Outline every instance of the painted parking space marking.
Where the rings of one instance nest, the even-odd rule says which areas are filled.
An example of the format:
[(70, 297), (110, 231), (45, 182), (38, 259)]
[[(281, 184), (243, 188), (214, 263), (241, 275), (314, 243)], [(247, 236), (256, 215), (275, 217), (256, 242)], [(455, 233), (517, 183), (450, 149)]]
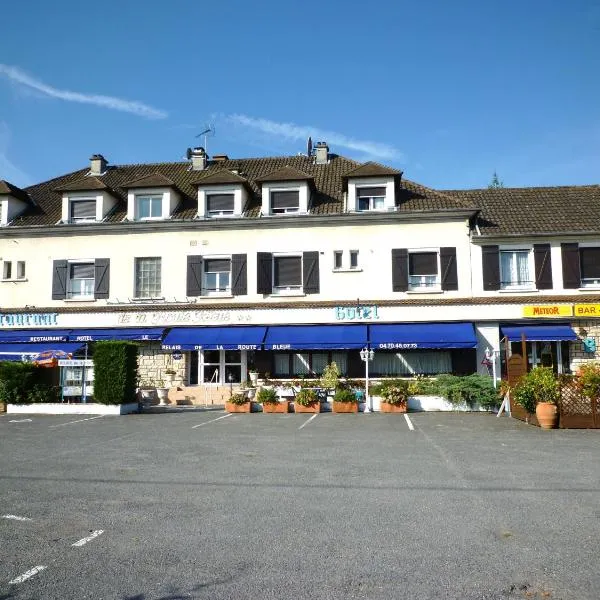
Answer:
[(410, 430), (413, 431), (415, 429), (413, 424), (411, 420), (407, 414), (404, 414), (404, 417)]
[(32, 521), (32, 519), (28, 517), (24, 517), (15, 515), (8, 514), (6, 515), (2, 515), (2, 518), (5, 519), (20, 521)]
[(102, 418), (104, 417), (104, 415), (100, 415), (98, 416), (92, 417), (68, 422), (56, 425), (52, 425), (48, 427), (50, 428), (55, 428), (64, 426), (76, 423)]
[(200, 424), (193, 426), (192, 429), (198, 428), (220, 420), (231, 416), (231, 413), (226, 414), (219, 417)]
[(302, 429), (309, 423), (318, 416), (318, 414), (314, 414), (297, 429), (301, 430)]
[(73, 547), (80, 547), (86, 544), (92, 540), (98, 537), (104, 533), (104, 530), (95, 530), (88, 536), (79, 540), (71, 545)]
[(10, 423), (17, 423), (28, 422), (32, 422), (32, 419), (27, 418), (25, 419), (13, 419), (8, 422)]
[(32, 568), (10, 581), (9, 580), (9, 584), (19, 584), (25, 581), (47, 568), (46, 566), (40, 565)]

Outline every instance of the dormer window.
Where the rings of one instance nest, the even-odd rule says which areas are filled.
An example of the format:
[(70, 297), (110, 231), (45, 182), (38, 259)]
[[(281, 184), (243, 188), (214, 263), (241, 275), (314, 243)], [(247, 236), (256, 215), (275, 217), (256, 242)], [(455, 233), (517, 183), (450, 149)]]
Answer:
[(162, 207), (163, 201), (163, 195), (136, 195), (135, 200), (136, 220), (155, 219), (161, 219), (163, 215)]
[(300, 194), (299, 190), (271, 190), (270, 195), (271, 213), (276, 214), (295, 213), (299, 212), (300, 204)]
[(81, 198), (71, 199), (69, 202), (69, 223), (77, 223), (92, 222), (96, 221), (96, 206), (97, 202), (95, 197), (89, 197), (87, 198)]
[(234, 215), (235, 201), (235, 197), (234, 193), (208, 193), (206, 196), (206, 217), (218, 217)]
[(357, 187), (356, 191), (357, 199), (357, 206), (359, 211), (367, 211), (384, 210), (386, 197), (386, 186), (379, 186), (377, 187)]

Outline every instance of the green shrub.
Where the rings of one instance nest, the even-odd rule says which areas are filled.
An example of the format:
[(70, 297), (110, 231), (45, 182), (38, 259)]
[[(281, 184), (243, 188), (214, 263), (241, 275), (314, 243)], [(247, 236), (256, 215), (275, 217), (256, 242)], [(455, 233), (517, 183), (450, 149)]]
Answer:
[(318, 401), (318, 398), (315, 390), (311, 389), (303, 388), (297, 394), (293, 400), (302, 406), (310, 406)]
[(384, 386), (380, 393), (382, 401), (396, 406), (406, 404), (408, 397), (409, 381), (405, 380), (395, 380), (388, 385)]
[(228, 401), (233, 404), (238, 405), (242, 405), (248, 403), (249, 401), (248, 397), (245, 394), (237, 393), (231, 396)]
[(454, 406), (465, 404), (471, 408), (478, 403), (481, 407), (489, 409), (499, 404), (500, 400), (499, 392), (494, 388), (492, 379), (488, 376), (476, 374), (472, 374), (467, 376), (457, 376), (446, 374), (442, 374), (427, 384), (430, 389), (429, 393), (441, 396), (445, 398)]
[(600, 362), (592, 361), (581, 365), (577, 370), (574, 382), (576, 389), (584, 396), (589, 399), (598, 398), (600, 397)]
[(57, 402), (59, 398), (59, 388), (52, 385), (53, 370), (27, 363), (6, 361), (0, 363), (0, 402), (15, 403)]
[(339, 387), (336, 391), (333, 398), (335, 402), (348, 403), (357, 402), (355, 393), (351, 390), (343, 387)]
[(537, 402), (548, 402), (556, 404), (560, 396), (560, 390), (558, 382), (551, 367), (536, 367), (519, 379), (511, 391), (511, 398), (530, 413), (534, 413)]
[(321, 387), (328, 389), (337, 389), (339, 381), (340, 371), (335, 361), (326, 366), (323, 372), (320, 383)]
[(99, 403), (106, 404), (122, 404), (134, 401), (138, 377), (137, 368), (137, 357), (138, 349), (137, 345), (131, 342), (117, 341), (101, 341), (96, 343), (94, 351), (94, 400)]
[(32, 386), (27, 395), (27, 403), (55, 403), (60, 401), (60, 387), (49, 385), (45, 383), (37, 383)]
[(270, 387), (261, 387), (257, 394), (257, 401), (264, 404), (275, 404), (279, 402), (279, 398), (275, 389)]

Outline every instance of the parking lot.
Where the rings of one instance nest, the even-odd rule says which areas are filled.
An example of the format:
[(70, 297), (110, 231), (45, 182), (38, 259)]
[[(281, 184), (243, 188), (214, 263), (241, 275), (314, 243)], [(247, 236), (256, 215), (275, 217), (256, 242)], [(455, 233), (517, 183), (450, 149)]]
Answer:
[(117, 417), (0, 415), (0, 598), (60, 599), (75, 598), (146, 600), (189, 598), (234, 599), (441, 598), (474, 599), (518, 598), (597, 599), (600, 582), (598, 555), (600, 532), (600, 432), (561, 430), (545, 432), (512, 419), (485, 414), (416, 413), (408, 415), (264, 415), (227, 415), (221, 411), (190, 411), (167, 414), (146, 414)]

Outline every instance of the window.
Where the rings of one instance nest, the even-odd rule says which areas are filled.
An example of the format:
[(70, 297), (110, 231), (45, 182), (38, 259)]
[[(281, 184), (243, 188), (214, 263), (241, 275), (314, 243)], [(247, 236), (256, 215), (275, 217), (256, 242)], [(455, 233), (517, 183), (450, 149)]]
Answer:
[(334, 251), (334, 269), (341, 269), (343, 265), (343, 251)]
[(596, 287), (600, 286), (600, 247), (579, 247), (581, 280), (581, 287)]
[(67, 298), (94, 298), (94, 261), (87, 263), (69, 263), (67, 273)]
[(11, 279), (12, 277), (12, 262), (8, 261), (4, 261), (3, 264), (3, 279)]
[(227, 258), (204, 258), (203, 281), (203, 295), (207, 295), (231, 292), (231, 259)]
[(74, 223), (91, 222), (96, 221), (96, 198), (81, 198), (71, 200), (69, 204), (69, 222)]
[(425, 252), (410, 252), (408, 256), (409, 264), (409, 289), (433, 288), (438, 287), (440, 283), (438, 275), (439, 271), (438, 264), (438, 252), (431, 251)]
[[(245, 351), (223, 350), (206, 350), (192, 353), (191, 360), (192, 371), (196, 371), (199, 374), (195, 378), (200, 382), (205, 383), (222, 384), (236, 384), (242, 382), (242, 367)], [(195, 383), (191, 376), (190, 383)]]
[(225, 194), (208, 194), (206, 198), (206, 215), (209, 217), (214, 217), (232, 215), (234, 214), (234, 194), (227, 193)]
[(386, 193), (386, 187), (383, 186), (379, 187), (362, 187), (356, 189), (358, 211), (383, 210), (384, 208)]
[(358, 268), (358, 259), (359, 251), (357, 250), (351, 250), (350, 253), (350, 269), (354, 269)]
[(424, 351), (419, 351), (399, 353), (383, 352), (376, 352), (372, 364), (371, 371), (374, 376), (403, 376), (424, 374), (431, 375), (442, 373), (448, 373), (452, 371), (452, 359), (450, 351)]
[(273, 256), (273, 291), (302, 290), (302, 256)]
[(299, 212), (299, 190), (284, 190), (280, 191), (270, 191), (271, 212), (274, 214), (293, 213)]
[(139, 298), (152, 298), (161, 296), (161, 258), (155, 257), (150, 258), (135, 258), (135, 296)]
[(162, 195), (143, 196), (139, 195), (135, 197), (136, 205), (136, 219), (157, 219), (162, 218)]
[(341, 375), (347, 375), (347, 359), (348, 353), (343, 351), (323, 352), (318, 352), (303, 352), (299, 353), (289, 352), (278, 352), (274, 353), (273, 371), (276, 377), (298, 377), (303, 375), (313, 377), (321, 376), (326, 366), (332, 362), (335, 362), (339, 369)]
[(531, 251), (526, 249), (519, 249), (515, 250), (500, 250), (500, 289), (530, 288), (534, 286), (534, 282), (531, 277), (532, 270), (530, 264)]
[(17, 261), (17, 278), (18, 280), (25, 279), (26, 275), (25, 261)]

